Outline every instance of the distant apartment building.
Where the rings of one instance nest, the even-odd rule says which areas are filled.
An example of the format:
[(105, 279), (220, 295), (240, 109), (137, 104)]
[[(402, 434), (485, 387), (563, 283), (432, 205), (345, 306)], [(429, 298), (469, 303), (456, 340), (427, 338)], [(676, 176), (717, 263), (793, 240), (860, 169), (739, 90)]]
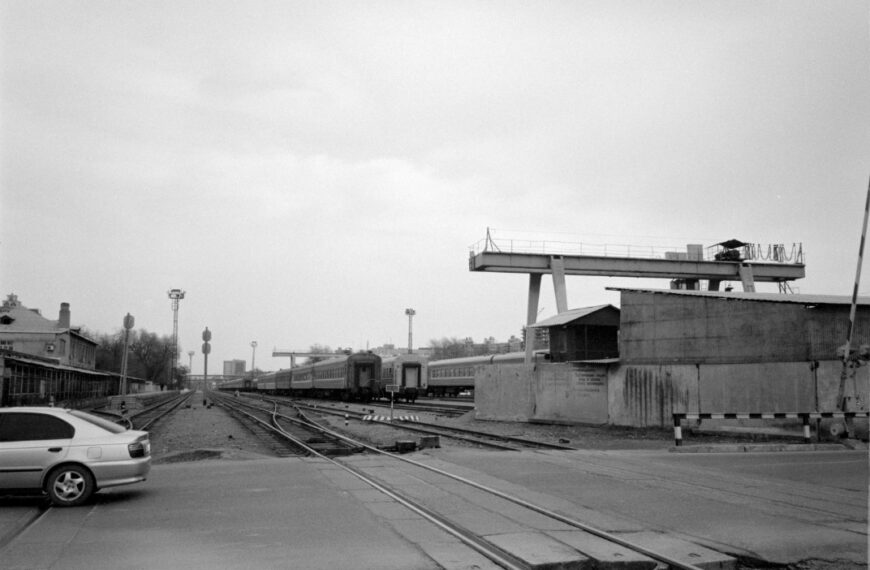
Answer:
[(81, 334), (81, 327), (71, 327), (71, 316), (69, 303), (61, 303), (57, 321), (43, 317), (39, 309), (29, 308), (23, 305), (15, 294), (9, 294), (0, 307), (0, 351), (8, 351), (55, 360), (58, 364), (90, 370), (95, 370), (97, 343)]
[(245, 375), (246, 371), (246, 361), (244, 360), (235, 359), (235, 360), (223, 361), (223, 375), (228, 377), (241, 376)]

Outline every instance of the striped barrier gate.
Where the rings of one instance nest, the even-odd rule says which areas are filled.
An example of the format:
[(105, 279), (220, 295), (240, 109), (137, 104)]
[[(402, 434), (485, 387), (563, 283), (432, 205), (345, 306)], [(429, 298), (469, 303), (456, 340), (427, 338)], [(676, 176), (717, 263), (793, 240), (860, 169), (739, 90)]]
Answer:
[[(371, 414), (363, 416), (362, 421), (373, 421), (388, 422), (393, 421), (390, 416), (382, 415), (373, 415)], [(417, 422), (419, 421), (419, 417), (415, 415), (400, 415), (393, 418), (397, 421), (404, 421)]]
[(786, 413), (673, 413), (675, 445), (682, 446), (682, 434), (681, 421), (685, 419), (793, 419), (803, 419), (803, 434), (805, 443), (811, 443), (810, 430), (810, 419), (833, 418), (849, 418), (868, 417), (868, 412), (790, 412)]

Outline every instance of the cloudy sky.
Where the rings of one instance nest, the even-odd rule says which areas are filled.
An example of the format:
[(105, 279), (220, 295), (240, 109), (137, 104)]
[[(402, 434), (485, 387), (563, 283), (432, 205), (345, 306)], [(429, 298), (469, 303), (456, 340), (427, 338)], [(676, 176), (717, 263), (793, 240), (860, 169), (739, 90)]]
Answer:
[[(201, 332), (207, 325), (213, 333), (209, 372), (221, 372), (223, 359), (251, 359), (250, 341), (257, 340), (256, 364), (264, 369), (288, 366), (288, 359), (271, 358), (272, 349), (306, 349), (313, 344), (360, 349), (388, 343), (407, 346), (407, 307), (414, 307), (414, 345), (445, 337), (508, 339), (525, 321), (527, 276), (469, 272), (468, 249), (494, 227), (497, 234), (596, 244), (707, 246), (731, 237), (758, 243), (803, 243), (808, 276), (795, 284), (799, 292), (851, 295), (870, 167), (870, 41), (867, 3), (862, 1), (384, 1), (104, 1), (4, 0), (0, 7), (0, 294), (16, 293), (24, 304), (54, 319), (61, 302), (71, 303), (73, 325), (113, 333), (129, 311), (140, 328), (168, 335), (172, 332), (171, 287), (187, 291), (179, 312), (179, 348), (196, 351), (193, 373), (202, 373)], [(665, 281), (568, 277), (569, 307), (620, 302), (608, 286), (668, 286)], [(541, 318), (556, 314), (550, 278), (544, 278)], [(866, 270), (860, 290), (870, 291)]]

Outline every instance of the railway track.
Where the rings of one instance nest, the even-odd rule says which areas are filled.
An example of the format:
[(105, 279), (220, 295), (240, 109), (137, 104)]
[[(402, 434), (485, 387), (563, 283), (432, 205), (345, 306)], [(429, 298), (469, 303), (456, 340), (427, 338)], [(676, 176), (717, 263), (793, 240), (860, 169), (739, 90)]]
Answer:
[[(473, 404), (452, 404), (428, 402), (418, 402), (414, 403), (405, 403), (393, 402), (393, 408), (403, 410), (431, 413), (452, 417), (457, 417), (465, 414), (474, 409)], [(389, 403), (385, 403), (378, 401), (376, 405), (389, 407)]]
[[(417, 476), (404, 469), (400, 476), (392, 475), (382, 462), (368, 463), (365, 457), (343, 458), (331, 458), (323, 456), (314, 449), (310, 452), (340, 467), (480, 553), (502, 568), (511, 569), (525, 569), (533, 566), (523, 553), (504, 541), (501, 534), (487, 535), (475, 531), (456, 517), (442, 493), (434, 494), (422, 484), (394, 483), (409, 478), (422, 482), (442, 477), (455, 495), (467, 497), (481, 493), (493, 497), (486, 501), (488, 509), (509, 512), (512, 519), (519, 521), (532, 521), (530, 533), (558, 527), (574, 529), (575, 533), (583, 535), (582, 543), (593, 546), (589, 549), (601, 558), (596, 560), (593, 555), (578, 555), (597, 567), (608, 567), (614, 559), (621, 560), (614, 566), (625, 567), (625, 563), (637, 562), (638, 567), (654, 568), (663, 564), (670, 568), (686, 570), (700, 570), (690, 560), (682, 560), (606, 532), (573, 517), (538, 505), (524, 498), (472, 480), (446, 470), (376, 448), (338, 433), (318, 423), (300, 412), (300, 420), (330, 436), (349, 441), (392, 463), (408, 466), (421, 472)], [(465, 487), (468, 491), (457, 490), (457, 485)]]
[(313, 449), (319, 455), (332, 456), (347, 455), (362, 451), (361, 447), (331, 436), (309, 426), (303, 421), (287, 416), (277, 417), (276, 406), (271, 410), (265, 409), (248, 402), (218, 393), (210, 393), (209, 398), (247, 428), (256, 437), (268, 445), (277, 456), (282, 457), (309, 455)]
[(167, 416), (182, 405), (187, 404), (194, 396), (195, 392), (188, 392), (144, 408), (136, 413), (121, 413), (103, 408), (91, 409), (89, 413), (105, 417), (117, 423), (124, 425), (129, 429), (135, 429), (145, 431), (149, 430), (160, 420)]
[[(448, 438), (485, 447), (503, 450), (542, 449), (575, 450), (576, 448), (559, 443), (544, 442), (530, 439), (491, 433), (477, 430), (437, 424), (407, 418), (400, 421), (381, 421), (384, 425), (388, 425), (397, 429)], [(361, 421), (370, 416), (375, 418), (379, 415), (347, 409), (340, 409), (318, 405), (309, 405), (286, 401), (283, 405), (291, 405), (306, 410), (327, 414), (351, 418)], [(372, 418), (372, 421), (380, 421)], [(282, 400), (273, 400), (278, 402)]]

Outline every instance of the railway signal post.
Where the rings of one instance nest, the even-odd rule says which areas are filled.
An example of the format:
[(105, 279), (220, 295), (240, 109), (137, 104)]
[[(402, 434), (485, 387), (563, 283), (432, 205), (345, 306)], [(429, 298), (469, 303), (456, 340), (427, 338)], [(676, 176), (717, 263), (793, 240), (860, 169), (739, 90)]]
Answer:
[(393, 413), (394, 393), (399, 390), (399, 384), (388, 384), (384, 387), (390, 394), (390, 421), (394, 420), (393, 419)]
[(204, 365), (203, 388), (203, 394), (205, 395), (207, 387), (207, 380), (208, 376), (207, 371), (208, 355), (211, 350), (210, 342), (212, 335), (211, 331), (206, 327), (202, 334), (203, 343), (202, 347), (202, 351), (204, 355)]

